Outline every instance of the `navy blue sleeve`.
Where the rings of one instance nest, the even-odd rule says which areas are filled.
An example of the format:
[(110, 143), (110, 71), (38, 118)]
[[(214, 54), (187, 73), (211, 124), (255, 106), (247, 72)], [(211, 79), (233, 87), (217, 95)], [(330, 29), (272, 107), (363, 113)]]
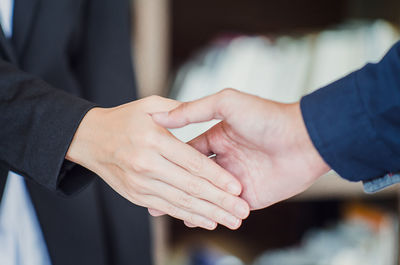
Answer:
[(400, 172), (400, 42), (397, 42), (378, 64), (369, 64), (341, 79), (302, 98), (300, 103), (304, 121), (313, 143), (326, 163), (342, 177), (351, 181), (366, 181), (386, 175), (391, 172)]

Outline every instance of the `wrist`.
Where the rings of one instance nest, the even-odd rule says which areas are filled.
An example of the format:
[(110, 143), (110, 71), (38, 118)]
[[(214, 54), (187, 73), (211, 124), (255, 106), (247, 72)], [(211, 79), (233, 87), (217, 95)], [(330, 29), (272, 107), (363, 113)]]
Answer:
[(290, 105), (290, 110), (291, 122), (294, 128), (293, 128), (295, 139), (295, 145), (303, 156), (306, 164), (313, 176), (317, 178), (328, 172), (330, 169), (329, 165), (324, 161), (319, 152), (316, 148), (310, 137), (306, 126), (304, 121), (299, 102)]
[(90, 157), (93, 157), (94, 152), (93, 150), (93, 146), (96, 146), (96, 135), (102, 128), (98, 128), (105, 109), (97, 107), (89, 110), (82, 120), (78, 127), (76, 131), (66, 154), (65, 159), (90, 169)]

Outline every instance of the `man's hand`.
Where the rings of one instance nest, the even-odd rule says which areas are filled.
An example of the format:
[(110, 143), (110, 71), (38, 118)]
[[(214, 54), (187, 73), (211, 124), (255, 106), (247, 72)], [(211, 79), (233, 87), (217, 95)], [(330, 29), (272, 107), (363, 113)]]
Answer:
[(152, 209), (155, 215), (160, 212), (165, 213), (207, 229), (214, 229), (218, 222), (232, 229), (239, 228), (242, 219), (249, 215), (249, 206), (245, 201), (236, 196), (241, 193), (241, 185), (232, 175), (223, 169), (206, 156), (175, 138), (169, 131), (156, 124), (152, 119), (151, 113), (167, 111), (179, 106), (180, 102), (153, 96), (110, 109), (96, 108), (89, 111), (81, 123), (75, 135), (67, 154), (66, 158), (87, 168), (97, 174), (118, 193), (133, 203)]
[(216, 154), (215, 162), (227, 170), (239, 179), (243, 187), (241, 197), (247, 201), (253, 210), (263, 208), (293, 196), (305, 190), (321, 176), (329, 170), (328, 166), (322, 159), (313, 145), (304, 125), (299, 104), (283, 104), (267, 100), (230, 89), (226, 89), (219, 93), (193, 102), (184, 103), (172, 111), (154, 114), (153, 119), (159, 124), (167, 128), (175, 128), (182, 127), (188, 124), (218, 119), (223, 120), (203, 134), (188, 143), (204, 154), (209, 155)]

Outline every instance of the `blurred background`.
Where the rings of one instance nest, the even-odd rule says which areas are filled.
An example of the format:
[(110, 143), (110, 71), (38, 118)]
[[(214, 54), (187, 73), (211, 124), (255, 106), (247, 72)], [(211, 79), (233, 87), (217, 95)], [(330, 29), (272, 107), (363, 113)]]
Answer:
[[(283, 102), (297, 101), (303, 96), (361, 67), (367, 62), (377, 62), (399, 38), (400, 14), (400, 1), (394, 0), (207, 0), (198, 1), (178, 0), (133, 0), (133, 18), (134, 56), (141, 97), (157, 94), (184, 101), (191, 100), (211, 94), (227, 87), (231, 87), (267, 98)], [(158, 265), (370, 265), (390, 265), (399, 264), (399, 187), (395, 186), (373, 195), (364, 194), (361, 183), (348, 183), (331, 171), (304, 193), (290, 200), (253, 213), (237, 232), (219, 228), (213, 232), (186, 228), (182, 222), (165, 217), (153, 218), (154, 254)], [(210, 122), (172, 131), (176, 136), (184, 141), (190, 140), (214, 124)]]

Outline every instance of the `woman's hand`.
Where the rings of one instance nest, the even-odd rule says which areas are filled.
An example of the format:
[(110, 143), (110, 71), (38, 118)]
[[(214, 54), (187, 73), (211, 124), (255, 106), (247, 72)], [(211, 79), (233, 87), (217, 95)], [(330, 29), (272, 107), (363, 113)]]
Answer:
[(233, 229), (239, 228), (241, 221), (249, 215), (249, 206), (245, 201), (236, 196), (241, 193), (241, 185), (234, 177), (206, 156), (177, 139), (167, 130), (156, 124), (151, 117), (151, 113), (167, 111), (179, 106), (179, 102), (155, 96), (144, 99), (110, 109), (96, 108), (90, 110), (84, 118), (75, 135), (68, 152), (66, 158), (83, 166), (96, 173), (109, 185), (121, 195), (133, 203), (152, 209), (156, 212), (162, 212), (185, 221), (207, 229), (214, 229), (218, 223)]

